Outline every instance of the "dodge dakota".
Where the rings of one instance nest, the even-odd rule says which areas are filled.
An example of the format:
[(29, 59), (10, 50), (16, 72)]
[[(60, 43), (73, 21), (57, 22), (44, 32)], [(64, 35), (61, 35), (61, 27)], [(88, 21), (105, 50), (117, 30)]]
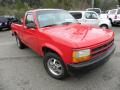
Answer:
[(80, 25), (75, 19), (75, 18), (66, 11), (61, 9), (37, 9), (33, 10), (27, 11), (23, 19), (21, 24), (17, 24), (13, 23), (12, 26), (12, 35), (16, 37), (16, 41), (19, 48), (22, 49), (26, 47), (26, 46), (30, 48), (34, 51), (40, 56), (43, 57), (43, 61), (46, 72), (51, 76), (56, 79), (63, 79), (69, 76), (69, 70), (72, 68), (77, 69), (102, 63), (109, 60), (110, 56), (114, 53), (115, 49), (114, 40), (114, 33), (112, 30), (104, 29), (87, 25)]

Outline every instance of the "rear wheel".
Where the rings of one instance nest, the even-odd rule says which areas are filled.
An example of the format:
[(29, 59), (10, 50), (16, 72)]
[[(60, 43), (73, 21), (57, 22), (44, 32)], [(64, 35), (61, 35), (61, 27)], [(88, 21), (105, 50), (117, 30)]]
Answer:
[(2, 31), (2, 28), (0, 28), (0, 31)]
[(20, 49), (24, 49), (25, 48), (25, 44), (23, 43), (22, 42), (18, 36), (16, 36), (16, 41), (17, 45)]
[(104, 24), (100, 26), (102, 29), (108, 29), (108, 25), (107, 25)]
[(61, 58), (59, 57), (60, 56), (54, 53), (49, 52), (49, 53), (46, 54), (44, 58), (44, 66), (48, 74), (54, 78), (57, 79), (62, 80), (60, 79), (65, 79), (68, 75), (65, 65)]

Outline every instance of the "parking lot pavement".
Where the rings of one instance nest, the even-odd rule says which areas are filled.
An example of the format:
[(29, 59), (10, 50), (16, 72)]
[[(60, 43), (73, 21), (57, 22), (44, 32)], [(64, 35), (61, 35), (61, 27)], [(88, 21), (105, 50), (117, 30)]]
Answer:
[(0, 90), (120, 90), (120, 27), (114, 27), (112, 28), (116, 35), (115, 38), (116, 49), (115, 53), (110, 60), (110, 61), (99, 67), (95, 69), (85, 73), (81, 73), (78, 75), (69, 77), (68, 79), (62, 81), (56, 80), (50, 77), (45, 71), (43, 65), (42, 58), (41, 58), (31, 50), (32, 49), (27, 48), (23, 50), (18, 49), (15, 41), (14, 37), (11, 36), (10, 31), (8, 31), (0, 32)]

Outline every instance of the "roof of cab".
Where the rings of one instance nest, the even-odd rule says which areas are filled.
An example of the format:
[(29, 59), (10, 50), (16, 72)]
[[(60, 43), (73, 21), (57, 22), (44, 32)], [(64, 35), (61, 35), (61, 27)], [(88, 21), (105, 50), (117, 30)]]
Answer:
[(49, 9), (35, 9), (27, 11), (28, 13), (31, 12), (41, 11), (52, 10), (63, 10), (61, 9), (51, 9), (47, 8)]

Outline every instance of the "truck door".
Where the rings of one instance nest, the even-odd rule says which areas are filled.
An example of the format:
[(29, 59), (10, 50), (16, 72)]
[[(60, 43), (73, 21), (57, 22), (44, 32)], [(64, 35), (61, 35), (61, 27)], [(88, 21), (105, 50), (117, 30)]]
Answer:
[(93, 12), (85, 12), (84, 23), (84, 24), (97, 26), (99, 25), (99, 18), (97, 14)]
[(26, 18), (23, 32), (22, 34), (24, 42), (30, 47), (34, 50), (36, 50), (37, 40), (37, 35), (38, 31), (36, 27), (36, 26), (33, 15), (32, 13), (28, 13), (26, 16)]

